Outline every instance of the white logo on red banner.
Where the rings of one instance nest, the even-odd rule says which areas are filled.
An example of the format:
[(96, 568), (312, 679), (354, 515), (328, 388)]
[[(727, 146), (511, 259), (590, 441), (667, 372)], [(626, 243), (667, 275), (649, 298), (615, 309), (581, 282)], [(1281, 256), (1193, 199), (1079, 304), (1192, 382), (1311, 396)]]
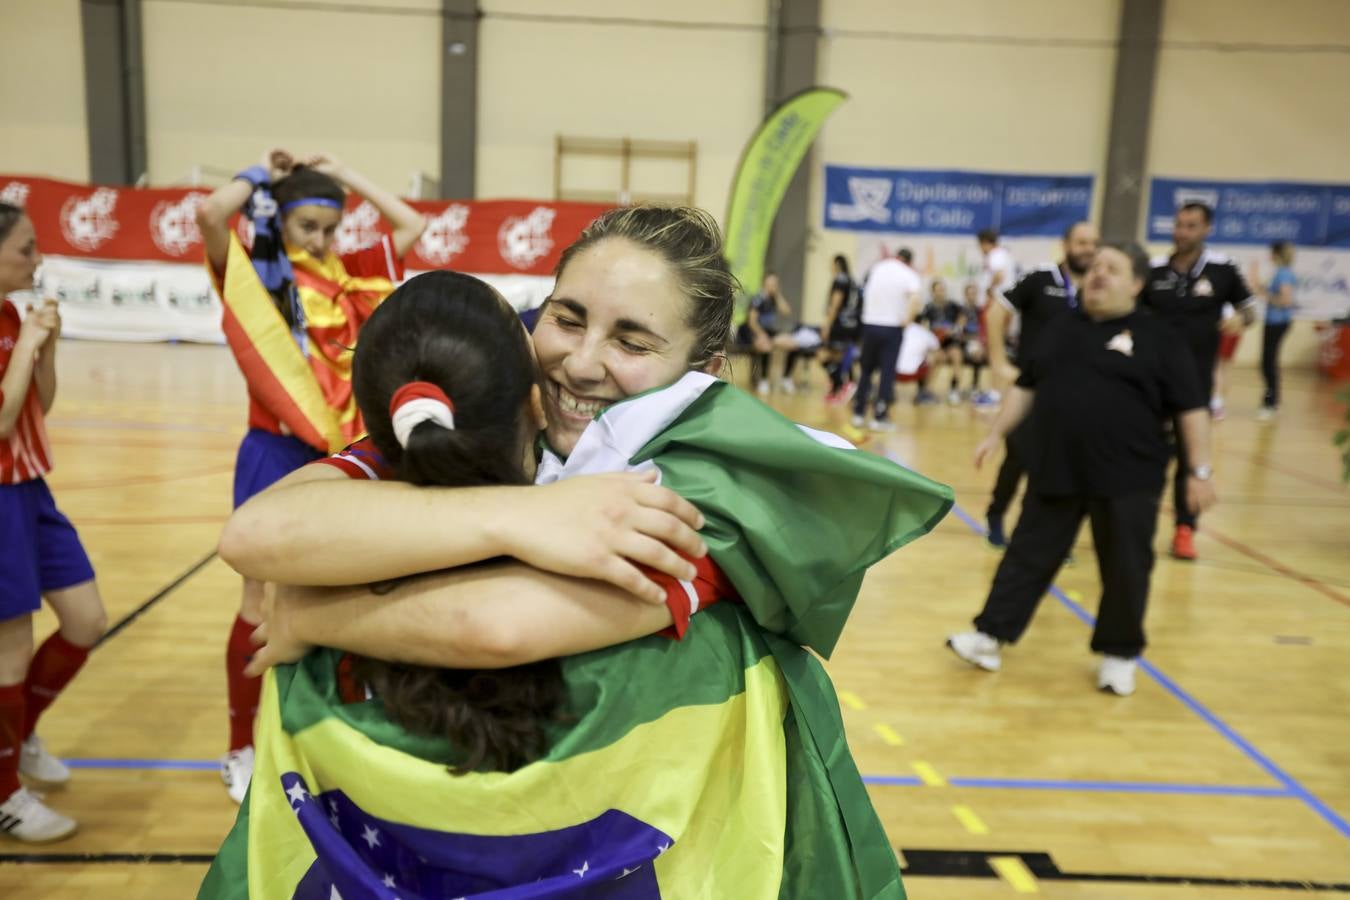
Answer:
[(523, 270), (531, 268), (538, 260), (548, 254), (554, 245), (551, 230), (556, 211), (548, 207), (539, 206), (525, 217), (510, 217), (504, 221), (498, 232), (499, 250), (503, 259), (515, 268)]
[(73, 246), (87, 252), (94, 250), (111, 239), (120, 225), (112, 216), (118, 197), (117, 191), (109, 188), (100, 188), (91, 195), (70, 197), (62, 206), (60, 218), (61, 229), (67, 241)]
[(336, 233), (336, 252), (340, 255), (349, 254), (372, 247), (379, 243), (381, 236), (379, 228), (380, 215), (377, 209), (367, 201), (363, 201), (359, 206), (344, 215)]
[(208, 196), (203, 193), (190, 193), (177, 202), (163, 200), (154, 207), (150, 220), (150, 229), (152, 238), (157, 247), (168, 255), (183, 256), (195, 245), (201, 243), (202, 238), (195, 218), (197, 210)]
[(433, 265), (442, 266), (447, 264), (467, 248), (469, 240), (466, 230), (470, 211), (468, 206), (460, 204), (451, 204), (441, 214), (428, 218), (427, 227), (417, 245), (418, 254), (425, 260)]
[(6, 184), (0, 191), (0, 201), (14, 206), (25, 207), (31, 187), (26, 183), (14, 181)]

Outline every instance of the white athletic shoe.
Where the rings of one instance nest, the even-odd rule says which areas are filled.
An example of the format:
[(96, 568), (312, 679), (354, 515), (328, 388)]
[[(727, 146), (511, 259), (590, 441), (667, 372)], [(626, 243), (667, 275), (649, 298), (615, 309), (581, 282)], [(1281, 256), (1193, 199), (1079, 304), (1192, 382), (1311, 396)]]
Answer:
[(858, 428), (863, 428), (865, 424), (865, 420), (863, 416), (855, 413), (850, 420), (853, 427)]
[(1277, 409), (1273, 407), (1263, 406), (1256, 416), (1257, 421), (1264, 422), (1270, 422), (1276, 417)]
[(790, 378), (785, 377), (780, 380), (779, 389), (783, 394), (795, 394), (796, 388), (795, 382)]
[(764, 397), (768, 396), (770, 392), (770, 382), (766, 379), (762, 379), (758, 381), (756, 388), (756, 392), (759, 396)]
[(986, 671), (997, 672), (1001, 667), (1000, 642), (992, 636), (979, 631), (970, 631), (950, 635), (946, 643), (960, 658)]
[(956, 406), (961, 404), (962, 400), (962, 396), (960, 391), (956, 389), (953, 389), (949, 391), (947, 398), (949, 405)]
[(869, 430), (876, 432), (894, 432), (896, 429), (896, 425), (888, 419), (873, 419), (868, 425)]
[(61, 840), (73, 834), (78, 826), (74, 820), (60, 814), (46, 806), (38, 795), (25, 788), (20, 788), (0, 805), (0, 832), (26, 843), (47, 843)]
[(1135, 677), (1137, 663), (1135, 659), (1104, 655), (1100, 665), (1098, 677), (1098, 690), (1111, 692), (1121, 697), (1131, 695), (1136, 690)]
[(19, 766), (19, 770), (22, 775), (48, 786), (62, 786), (70, 780), (70, 771), (66, 765), (46, 750), (40, 738), (35, 733), (22, 743)]
[(253, 746), (249, 746), (233, 751), (222, 757), (220, 774), (231, 799), (237, 804), (242, 804), (253, 772), (255, 755)]

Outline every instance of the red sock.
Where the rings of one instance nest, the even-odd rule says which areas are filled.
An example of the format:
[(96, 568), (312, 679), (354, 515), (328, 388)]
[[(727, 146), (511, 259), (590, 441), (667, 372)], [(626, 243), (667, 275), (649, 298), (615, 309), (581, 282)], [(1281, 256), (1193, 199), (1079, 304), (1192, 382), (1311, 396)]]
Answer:
[(0, 803), (6, 800), (21, 787), (18, 774), (25, 702), (23, 684), (0, 686)]
[(30, 665), (24, 688), (26, 706), (22, 735), (25, 740), (32, 732), (39, 717), (52, 703), (83, 666), (89, 656), (89, 648), (77, 646), (64, 638), (59, 631), (50, 636), (39, 648)]
[(255, 649), (250, 637), (256, 626), (237, 616), (227, 644), (226, 667), (230, 725), (230, 751), (238, 750), (253, 744), (253, 726), (261, 691), (261, 679), (248, 677), (244, 673), (244, 668), (250, 660)]

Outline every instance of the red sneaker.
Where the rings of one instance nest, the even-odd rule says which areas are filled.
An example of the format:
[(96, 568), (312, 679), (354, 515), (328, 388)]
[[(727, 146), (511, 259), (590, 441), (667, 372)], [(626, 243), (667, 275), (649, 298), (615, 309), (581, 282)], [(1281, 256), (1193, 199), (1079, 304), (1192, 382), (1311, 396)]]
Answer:
[(1177, 525), (1171, 547), (1171, 555), (1178, 560), (1192, 561), (1196, 560), (1197, 556), (1194, 545), (1194, 530), (1191, 526), (1183, 525)]

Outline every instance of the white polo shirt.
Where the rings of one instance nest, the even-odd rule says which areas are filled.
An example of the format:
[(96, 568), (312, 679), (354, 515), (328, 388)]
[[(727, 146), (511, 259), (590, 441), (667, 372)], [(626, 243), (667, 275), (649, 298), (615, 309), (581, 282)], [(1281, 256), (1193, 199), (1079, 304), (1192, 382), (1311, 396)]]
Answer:
[(1015, 263), (1009, 251), (1002, 246), (995, 245), (986, 255), (981, 276), (979, 303), (982, 309), (988, 301), (988, 294), (994, 283), (995, 275), (1001, 273), (1001, 278), (995, 289), (999, 299), (1007, 291), (1012, 289), (1017, 281)]
[(913, 319), (915, 300), (921, 295), (923, 288), (922, 279), (911, 267), (897, 258), (886, 258), (875, 264), (870, 271), (864, 288), (861, 320), (864, 325), (899, 327), (906, 325)]

